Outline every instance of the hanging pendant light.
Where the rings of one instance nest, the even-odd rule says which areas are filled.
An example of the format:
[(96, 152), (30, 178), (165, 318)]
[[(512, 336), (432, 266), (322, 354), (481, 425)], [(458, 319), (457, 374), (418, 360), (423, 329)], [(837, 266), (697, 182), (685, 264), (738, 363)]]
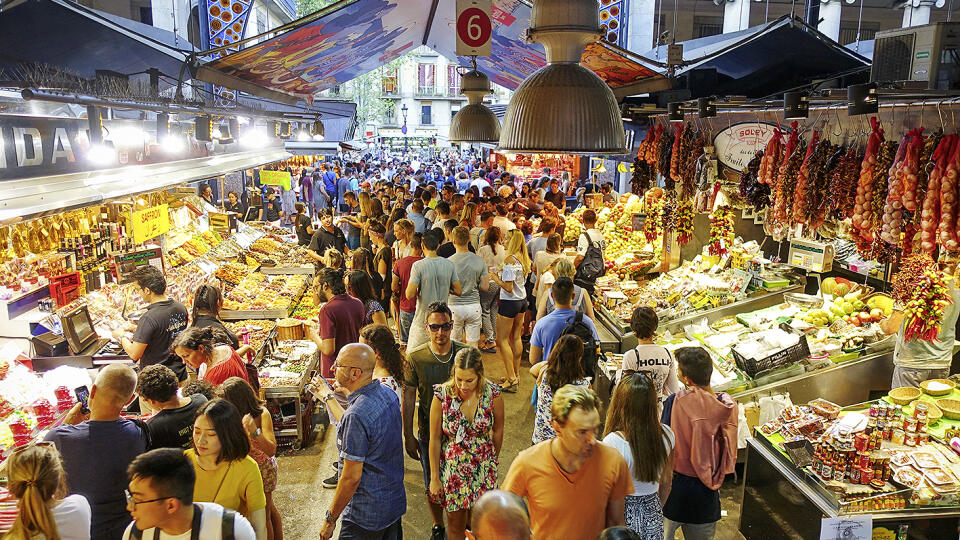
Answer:
[(609, 86), (594, 73), (579, 63), (586, 45), (595, 41), (600, 34), (596, 0), (534, 0), (527, 38), (543, 44), (548, 64), (531, 75), (516, 89), (505, 114), (498, 150), (513, 153), (569, 153), (602, 155), (627, 153), (625, 133), (617, 100)]
[(500, 138), (500, 123), (496, 116), (488, 107), (483, 104), (483, 96), (492, 93), (489, 78), (476, 69), (475, 57), (472, 61), (474, 69), (462, 75), (461, 84), (461, 93), (468, 97), (468, 105), (462, 107), (452, 119), (448, 137), (451, 142), (468, 142), (497, 143)]

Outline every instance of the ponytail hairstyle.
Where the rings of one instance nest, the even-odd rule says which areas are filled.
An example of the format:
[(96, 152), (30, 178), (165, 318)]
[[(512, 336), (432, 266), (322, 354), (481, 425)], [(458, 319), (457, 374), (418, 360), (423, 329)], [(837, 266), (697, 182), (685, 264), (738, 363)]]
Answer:
[(191, 317), (195, 324), (199, 315), (206, 314), (219, 320), (219, 310), (222, 303), (222, 296), (218, 287), (204, 284), (199, 286), (196, 290), (194, 296)]
[[(451, 368), (450, 375), (445, 385), (448, 387), (448, 391), (452, 392), (455, 380), (456, 373), (456, 369), (467, 370), (471, 370), (475, 372), (479, 379), (478, 392), (482, 391), (484, 387), (484, 383), (486, 379), (484, 375), (484, 367), (482, 359), (482, 355), (478, 348), (471, 347), (467, 347), (458, 351), (454, 358)], [(428, 316), (431, 313), (428, 309)]]
[(171, 350), (178, 348), (183, 348), (196, 351), (201, 351), (205, 356), (210, 357), (214, 347), (218, 344), (231, 344), (230, 339), (219, 328), (211, 327), (190, 327), (184, 330), (177, 336), (172, 345)]
[(48, 540), (61, 540), (55, 521), (48, 503), (56, 496), (65, 492), (64, 473), (59, 454), (51, 443), (45, 444), (33, 444), (12, 454), (7, 462), (8, 486), (11, 494), (18, 499), (18, 515), (11, 529), (4, 539), (29, 540), (37, 535), (42, 535)]
[(404, 384), (403, 372), (404, 368), (404, 356), (400, 351), (392, 330), (387, 326), (375, 324), (370, 324), (360, 329), (360, 336), (374, 351), (377, 357), (401, 388)]

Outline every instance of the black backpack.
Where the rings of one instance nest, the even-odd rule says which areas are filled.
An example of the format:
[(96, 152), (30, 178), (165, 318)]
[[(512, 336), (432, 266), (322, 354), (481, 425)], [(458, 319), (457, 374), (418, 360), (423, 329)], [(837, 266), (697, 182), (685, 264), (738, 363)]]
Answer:
[(577, 268), (574, 279), (574, 283), (586, 289), (592, 293), (597, 279), (605, 274), (605, 267), (603, 258), (603, 254), (599, 246), (592, 241), (589, 234), (585, 230), (584, 235), (589, 243), (586, 251), (580, 264)]
[(599, 345), (595, 339), (591, 327), (582, 321), (585, 314), (578, 312), (570, 323), (563, 330), (560, 335), (561, 337), (565, 335), (574, 335), (580, 338), (583, 343), (583, 355), (581, 360), (584, 376), (589, 377), (594, 377), (598, 359), (598, 355), (597, 350)]

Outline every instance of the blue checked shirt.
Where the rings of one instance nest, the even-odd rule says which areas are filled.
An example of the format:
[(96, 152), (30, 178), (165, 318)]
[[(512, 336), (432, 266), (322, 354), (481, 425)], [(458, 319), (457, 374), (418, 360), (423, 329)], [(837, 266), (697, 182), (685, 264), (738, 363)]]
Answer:
[(343, 519), (369, 531), (378, 531), (386, 528), (402, 517), (406, 510), (403, 461), (402, 424), (397, 395), (390, 389), (374, 381), (349, 394), (347, 407), (337, 430), (337, 446), (340, 458), (363, 463), (363, 471), (357, 490), (343, 512)]

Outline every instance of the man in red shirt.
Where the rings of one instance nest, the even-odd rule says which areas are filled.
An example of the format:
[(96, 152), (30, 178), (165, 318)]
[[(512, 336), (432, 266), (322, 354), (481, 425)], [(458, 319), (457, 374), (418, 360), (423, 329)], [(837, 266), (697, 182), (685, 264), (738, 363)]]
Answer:
[(327, 378), (333, 377), (333, 364), (341, 348), (350, 343), (358, 342), (360, 329), (363, 325), (366, 309), (361, 301), (347, 294), (342, 275), (339, 271), (329, 268), (323, 268), (317, 276), (314, 291), (321, 301), (325, 302), (319, 311), (318, 320), (318, 330), (309, 329), (310, 338), (318, 345), (321, 355), (322, 375)]
[(394, 265), (393, 272), (392, 288), (394, 295), (394, 302), (398, 312), (398, 322), (399, 342), (406, 344), (409, 336), (411, 326), (416, 310), (417, 296), (407, 299), (404, 293), (407, 288), (412, 272), (412, 265), (423, 258), (421, 233), (413, 233), (409, 245), (411, 254), (398, 260)]

